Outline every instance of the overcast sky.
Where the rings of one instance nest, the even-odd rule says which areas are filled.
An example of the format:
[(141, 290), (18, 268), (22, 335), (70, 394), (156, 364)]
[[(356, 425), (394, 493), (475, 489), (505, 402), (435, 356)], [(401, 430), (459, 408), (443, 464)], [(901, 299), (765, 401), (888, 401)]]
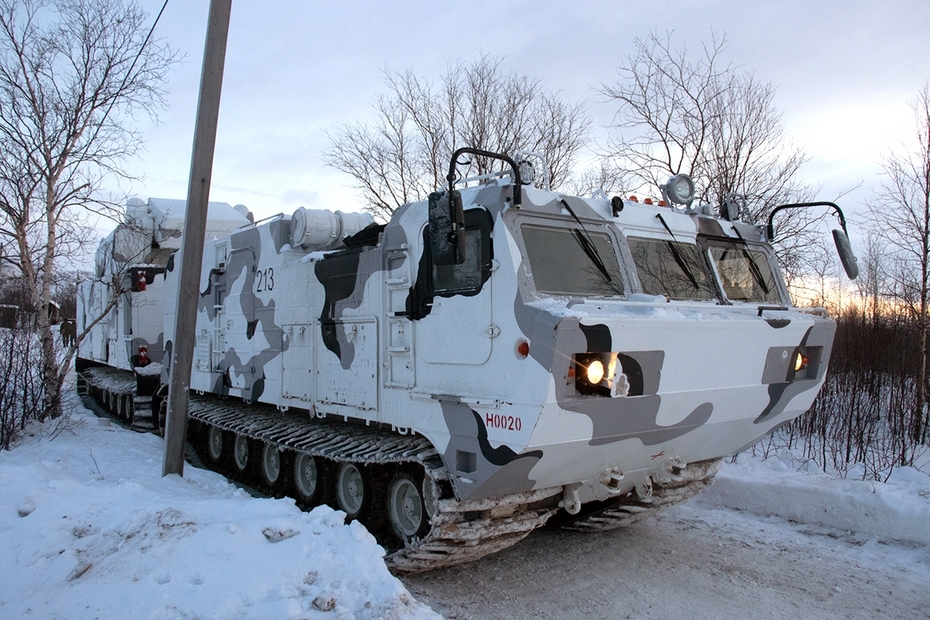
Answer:
[[(673, 30), (676, 43), (696, 48), (714, 32), (729, 37), (724, 59), (777, 86), (776, 105), (783, 110), (787, 135), (811, 157), (800, 173), (802, 181), (819, 188), (818, 199), (835, 199), (839, 193), (863, 185), (842, 203), (855, 212), (877, 192), (881, 158), (915, 137), (913, 117), (908, 105), (930, 77), (930, 3), (926, 0), (785, 0), (760, 2), (728, 0), (627, 2), (594, 0), (423, 2), (234, 0), (232, 10), (211, 199), (245, 204), (261, 217), (300, 207), (359, 210), (361, 202), (349, 187), (352, 179), (322, 164), (322, 155), (329, 143), (324, 131), (336, 129), (341, 122), (372, 120), (375, 96), (384, 92), (383, 69), (412, 69), (421, 76), (438, 78), (451, 60), (473, 61), (481, 51), (503, 59), (503, 67), (540, 78), (547, 89), (559, 91), (567, 101), (585, 101), (598, 124), (608, 123), (615, 109), (596, 95), (595, 87), (615, 79), (617, 65), (632, 51), (634, 38)], [(128, 189), (140, 197), (185, 198), (209, 1), (205, 0), (170, 0), (156, 33), (188, 56), (170, 75), (169, 107), (156, 126), (140, 121), (148, 150), (130, 168), (146, 178)], [(142, 0), (153, 21), (163, 0)]]

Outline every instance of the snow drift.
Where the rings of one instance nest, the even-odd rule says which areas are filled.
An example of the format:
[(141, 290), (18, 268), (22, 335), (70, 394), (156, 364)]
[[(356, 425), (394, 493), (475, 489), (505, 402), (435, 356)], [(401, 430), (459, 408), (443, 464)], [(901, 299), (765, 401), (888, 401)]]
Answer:
[(74, 414), (70, 429), (51, 440), (48, 427), (35, 426), (35, 434), (11, 452), (0, 453), (0, 549), (0, 618), (309, 618), (313, 617), (419, 619), (438, 617), (427, 607), (417, 603), (384, 566), (382, 549), (360, 524), (344, 525), (344, 514), (323, 506), (305, 514), (292, 501), (254, 498), (216, 474), (187, 466), (184, 477), (160, 477), (164, 442), (156, 436), (131, 432), (88, 414)]

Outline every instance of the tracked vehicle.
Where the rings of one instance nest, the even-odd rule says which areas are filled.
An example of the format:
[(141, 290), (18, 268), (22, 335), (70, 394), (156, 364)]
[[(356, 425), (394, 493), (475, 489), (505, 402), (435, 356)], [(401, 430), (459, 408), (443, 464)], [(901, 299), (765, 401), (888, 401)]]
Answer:
[[(448, 186), (424, 201), (401, 206), (386, 225), (376, 225), (362, 215), (303, 210), (244, 226), (206, 243), (201, 278), (198, 306), (189, 436), (211, 466), (275, 493), (288, 493), (308, 507), (326, 501), (366, 524), (389, 548), (388, 562), (398, 571), (416, 571), (472, 560), (512, 544), (551, 519), (575, 529), (595, 531), (625, 525), (662, 506), (682, 501), (711, 481), (722, 456), (736, 452), (808, 409), (824, 379), (836, 325), (822, 310), (793, 307), (769, 243), (771, 228), (741, 221), (734, 205), (692, 207), (693, 184), (685, 175), (674, 176), (662, 190), (665, 200), (654, 204), (615, 197), (577, 198), (524, 182), (534, 160), (462, 148), (451, 159)], [(179, 255), (163, 272), (165, 349), (171, 352)], [(458, 181), (457, 166), (465, 154), (505, 161), (505, 172)], [(841, 212), (834, 206), (844, 230), (835, 233), (845, 266), (855, 271)]]
[[(133, 425), (138, 411), (145, 420), (140, 422), (151, 429), (151, 398), (159, 387), (164, 346), (164, 320), (166, 304), (173, 305), (177, 300), (164, 298), (164, 275), (174, 254), (180, 247), (186, 203), (181, 200), (151, 198), (146, 202), (133, 198), (127, 204), (123, 220), (97, 247), (94, 264), (94, 277), (80, 284), (77, 293), (77, 333), (87, 332), (80, 342), (76, 364), (80, 389), (88, 389), (109, 412)], [(209, 203), (207, 237), (225, 236), (235, 229), (249, 224), (251, 215), (241, 204), (233, 207), (225, 203)]]

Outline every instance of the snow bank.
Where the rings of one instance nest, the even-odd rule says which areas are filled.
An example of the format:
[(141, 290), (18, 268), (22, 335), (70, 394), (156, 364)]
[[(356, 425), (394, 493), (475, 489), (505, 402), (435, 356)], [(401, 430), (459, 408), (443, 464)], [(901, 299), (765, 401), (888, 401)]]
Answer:
[(160, 477), (164, 442), (155, 436), (131, 432), (85, 413), (72, 416), (77, 427), (50, 440), (48, 427), (41, 427), (21, 446), (0, 456), (0, 618), (320, 618), (423, 619), (440, 617), (416, 601), (383, 564), (383, 550), (360, 524), (343, 525), (344, 514), (322, 506), (309, 513), (300, 512), (292, 500), (255, 499), (216, 474), (186, 466), (185, 477)]
[[(0, 457), (0, 618), (306, 618), (416, 620), (440, 617), (413, 599), (404, 586), (385, 569), (382, 550), (362, 525), (343, 525), (344, 514), (323, 506), (309, 513), (300, 512), (292, 500), (255, 499), (217, 474), (186, 466), (185, 477), (160, 477), (164, 442), (153, 435), (134, 433), (88, 414), (74, 414), (72, 428), (53, 438), (51, 425), (37, 426), (25, 443)], [(809, 468), (799, 473), (789, 452), (763, 461), (744, 455), (722, 469), (713, 485), (693, 499), (696, 508), (735, 509), (874, 536), (881, 540), (930, 544), (930, 477), (913, 469), (899, 469), (888, 483), (835, 479)]]
[(736, 463), (725, 465), (712, 485), (695, 498), (700, 504), (747, 511), (763, 516), (774, 516), (797, 522), (828, 527), (875, 536), (882, 540), (930, 545), (930, 476), (909, 468), (897, 469), (888, 483), (833, 478), (808, 466), (809, 471), (797, 471), (791, 454), (785, 450), (779, 458), (757, 459), (745, 454), (739, 455)]

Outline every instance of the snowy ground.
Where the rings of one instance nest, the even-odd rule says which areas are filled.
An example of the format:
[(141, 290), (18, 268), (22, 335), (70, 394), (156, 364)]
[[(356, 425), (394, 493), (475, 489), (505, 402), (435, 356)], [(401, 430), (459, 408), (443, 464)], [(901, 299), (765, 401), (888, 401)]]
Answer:
[(515, 547), (466, 566), (402, 578), (413, 595), (450, 619), (589, 620), (604, 618), (651, 618), (832, 620), (836, 618), (898, 618), (903, 620), (930, 618), (930, 547), (913, 539), (924, 539), (930, 531), (930, 487), (926, 475), (906, 470), (888, 484), (838, 481), (812, 473), (798, 473), (776, 460), (763, 463), (742, 457), (739, 464), (725, 466), (714, 485), (691, 501), (622, 530), (598, 534), (586, 534), (548, 528), (535, 533)]
[(35, 434), (14, 450), (0, 454), (0, 618), (80, 619), (189, 618), (244, 618), (425, 619), (439, 616), (415, 600), (383, 564), (383, 550), (360, 524), (343, 525), (344, 514), (323, 506), (305, 514), (291, 500), (255, 499), (214, 473), (186, 466), (185, 477), (161, 477), (163, 441), (154, 435), (133, 432), (87, 413), (73, 414), (71, 426), (52, 440), (49, 427), (35, 427)]
[(887, 484), (834, 479), (813, 471), (797, 471), (788, 455), (764, 461), (744, 457), (723, 469), (714, 485), (690, 503), (621, 531), (592, 535), (545, 528), (510, 550), (469, 565), (397, 580), (383, 566), (381, 549), (361, 525), (342, 525), (342, 514), (324, 507), (302, 514), (290, 500), (255, 499), (215, 474), (188, 466), (183, 477), (160, 477), (163, 443), (155, 436), (132, 432), (85, 413), (75, 413), (68, 428), (52, 438), (53, 426), (38, 427), (15, 449), (0, 456), (0, 618), (437, 618), (427, 604), (448, 618), (561, 618), (639, 617), (788, 618), (877, 617), (930, 618), (930, 477), (915, 470), (899, 469)]

